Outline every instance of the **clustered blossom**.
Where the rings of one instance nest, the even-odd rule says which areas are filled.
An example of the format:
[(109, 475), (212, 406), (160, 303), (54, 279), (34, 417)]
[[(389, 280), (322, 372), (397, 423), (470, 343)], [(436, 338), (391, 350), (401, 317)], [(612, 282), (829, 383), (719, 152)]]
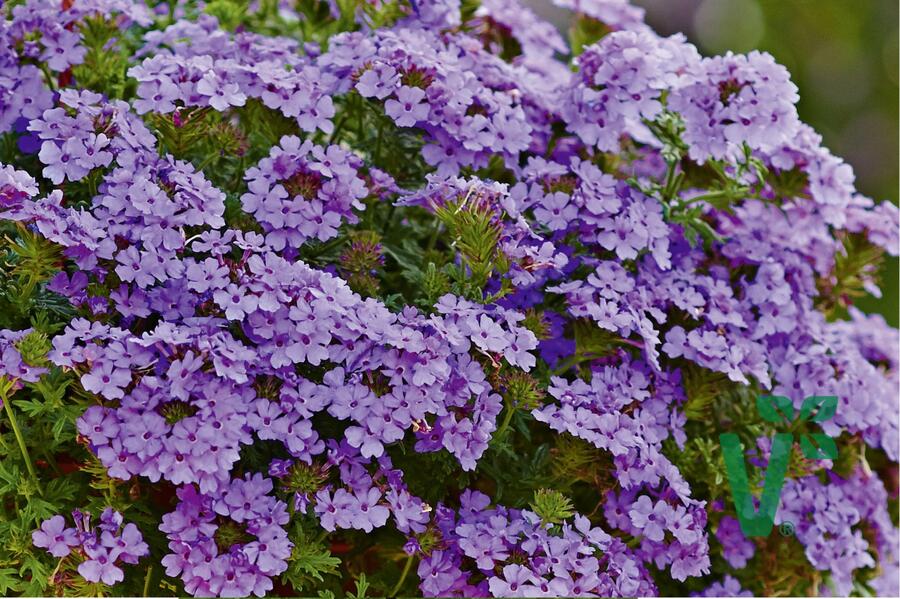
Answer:
[(81, 22), (91, 17), (102, 16), (125, 29), (134, 23), (145, 27), (152, 22), (148, 9), (143, 3), (130, 0), (80, 0), (60, 11), (60, 5), (66, 2), (49, 2), (41, 0), (29, 0), (12, 8), (10, 18), (0, 23), (0, 133), (5, 133), (16, 125), (19, 118), (31, 119), (38, 117), (42, 111), (53, 106), (53, 95), (35, 61), (41, 61), (51, 72), (67, 73), (72, 67), (83, 63), (87, 51), (82, 42), (82, 35), (77, 26)]
[(739, 581), (730, 575), (726, 575), (722, 581), (716, 581), (701, 593), (692, 594), (692, 596), (705, 597), (753, 597), (752, 593), (742, 588)]
[(685, 125), (684, 141), (689, 145), (691, 158), (701, 163), (709, 158), (732, 158), (741, 155), (743, 145), (766, 153), (792, 140), (797, 133), (800, 124), (795, 105), (799, 98), (796, 86), (791, 82), (788, 71), (768, 54), (754, 51), (746, 55), (727, 54), (723, 56), (707, 58), (690, 67), (684, 81), (673, 89), (668, 105), (683, 117)]
[(900, 537), (886, 505), (887, 493), (880, 479), (860, 466), (847, 480), (831, 474), (826, 485), (816, 475), (786, 481), (775, 523), (790, 522), (795, 526), (795, 537), (804, 546), (807, 559), (817, 570), (828, 571), (835, 593), (846, 596), (852, 591), (854, 570), (876, 566), (876, 557), (884, 570), (873, 582), (873, 587), (881, 594), (897, 586)]
[(269, 494), (273, 488), (272, 481), (258, 474), (233, 480), (214, 497), (197, 492), (194, 486), (188, 485), (179, 488), (176, 510), (164, 516), (159, 529), (168, 536), (170, 553), (162, 561), (168, 576), (180, 576), (188, 593), (197, 596), (264, 596), (272, 587), (271, 577), (285, 571), (292, 546), (284, 529), (289, 519), (286, 505)]
[[(226, 27), (177, 3), (155, 22), (143, 4), (119, 0), (77, 1), (59, 15), (54, 1), (29, 0), (0, 15), (0, 132), (14, 132), (29, 172), (0, 163), (0, 219), (58, 251), (40, 292), (66, 300), (75, 314), (53, 335), (45, 369), (24, 363), (18, 345), (32, 330), (0, 330), (0, 376), (34, 384), (51, 367), (91, 402), (77, 420), (78, 440), (117, 482), (176, 490), (159, 527), (169, 542), (163, 565), (191, 596), (264, 596), (289, 566), (298, 517), (329, 534), (399, 534), (427, 596), (628, 596), (656, 594), (659, 580), (688, 581), (705, 595), (745, 595), (755, 582), (741, 572), (760, 550), (742, 534), (733, 513), (703, 493), (678, 463), (687, 443), (691, 376), (789, 397), (797, 408), (808, 395), (838, 395), (837, 414), (821, 425), (825, 433), (898, 459), (898, 331), (851, 306), (847, 320), (824, 314), (832, 294), (844, 301), (836, 266), (850, 239), (896, 257), (900, 244), (897, 207), (858, 195), (850, 166), (831, 154), (796, 114), (797, 91), (785, 69), (764, 53), (704, 58), (682, 35), (660, 38), (625, 0), (557, 0), (604, 35), (574, 59), (554, 28), (514, 0), (485, 0), (465, 24), (458, 0), (416, 0), (376, 27), (377, 1), (349, 16), (328, 2), (328, 25), (354, 23), (318, 44)], [(898, 590), (897, 531), (887, 510), (889, 494), (862, 453), (848, 480), (822, 472), (788, 479), (778, 519), (793, 521), (809, 567), (830, 572), (837, 592), (848, 593), (862, 572), (873, 589), (888, 596)], [(484, 456), (525, 427), (541, 436), (584, 444), (607, 479), (593, 481), (596, 508), (553, 522), (485, 495)], [(123, 580), (117, 562), (133, 563), (149, 551), (135, 525), (108, 509), (96, 529), (80, 514), (73, 530), (57, 515), (33, 533), (34, 544), (63, 559), (75, 552), (84, 579), (111, 585)], [(135, 92), (123, 99), (81, 88), (71, 69), (87, 58), (78, 22), (99, 13), (142, 41), (123, 71)], [(207, 117), (240, 132), (247, 148), (222, 159), (234, 184), (164, 142)], [(483, 288), (474, 293), (413, 271), (440, 263), (470, 283), (465, 243), (449, 234), (446, 212), (481, 217), (492, 243), (478, 258), (490, 263)], [(360, 232), (379, 250), (371, 275), (388, 287), (401, 275), (413, 290), (367, 293), (352, 285), (334, 248)], [(476, 481), (428, 502), (414, 486), (402, 455)], [(355, 141), (371, 117), (385, 153), (401, 152), (390, 140), (415, 139), (421, 149), (381, 162), (380, 152)], [(532, 400), (517, 406), (509, 391), (513, 381), (533, 381)], [(289, 2), (278, 4), (285, 23), (307, 18)], [(879, 295), (871, 268), (858, 275), (864, 290)], [(732, 187), (708, 189), (695, 173)], [(717, 547), (736, 576), (721, 574)], [(262, 464), (246, 457), (264, 447)], [(427, 250), (415, 244), (427, 228)]]
[(309, 239), (324, 241), (336, 236), (343, 220), (350, 223), (358, 222), (354, 210), (365, 209), (361, 200), (370, 194), (358, 171), (363, 162), (335, 144), (325, 148), (292, 136), (286, 136), (257, 167), (252, 167), (246, 172), (248, 191), (241, 199), (244, 210), (255, 217), (267, 232), (266, 243), (276, 251), (289, 247), (297, 247)]
[(328, 51), (319, 57), (317, 63), (324, 72), (336, 78), (336, 93), (346, 93), (354, 90), (363, 97), (383, 102), (383, 110), (400, 128), (415, 127), (423, 130), (426, 144), (422, 151), (423, 158), (441, 174), (455, 175), (462, 166), (484, 167), (492, 155), (504, 156), (512, 165), (514, 157), (529, 147), (530, 120), (525, 108), (515, 96), (505, 91), (512, 83), (515, 74), (483, 50), (461, 38), (451, 37), (445, 40), (436, 32), (425, 29), (391, 30), (381, 29), (368, 36), (358, 32), (338, 34), (331, 39)]
[(101, 515), (99, 523), (95, 526), (91, 526), (91, 515), (76, 511), (72, 513), (75, 527), (66, 527), (65, 517), (58, 515), (44, 521), (39, 529), (33, 532), (32, 537), (35, 546), (46, 549), (54, 558), (65, 558), (73, 552), (79, 557), (77, 572), (88, 582), (112, 585), (123, 580), (124, 572), (118, 563), (137, 564), (141, 557), (148, 555), (149, 546), (144, 542), (140, 531), (134, 523), (124, 523), (122, 514), (108, 507)]
[[(557, 534), (551, 533), (549, 525), (533, 512), (491, 505), (490, 499), (481, 492), (467, 490), (460, 497), (459, 511), (440, 505), (435, 508), (435, 521), (446, 546), (423, 556), (418, 568), (422, 591), (429, 596), (480, 596), (513, 597), (548, 596), (630, 596), (655, 594), (655, 587), (633, 551), (599, 527), (593, 527), (587, 518), (578, 515), (572, 523), (565, 523)], [(474, 562), (476, 570), (484, 575), (479, 583), (470, 579), (472, 572), (461, 568), (464, 560)]]
[[(590, 385), (579, 380), (572, 384), (559, 377), (553, 377), (548, 393), (561, 403), (534, 410), (534, 417), (554, 429), (583, 439), (612, 455), (617, 480), (623, 491), (618, 498), (609, 496), (609, 505), (631, 506), (626, 518), (607, 517), (612, 526), (644, 538), (642, 549), (652, 555), (658, 566), (671, 565), (672, 576), (679, 580), (708, 572), (705, 504), (691, 499), (689, 486), (677, 469), (661, 452), (661, 443), (671, 435), (681, 447), (685, 440), (683, 414), (671, 409), (681, 403), (676, 380), (651, 374), (648, 366), (625, 361), (620, 367), (606, 367), (595, 370)], [(645, 484), (661, 490), (657, 499), (638, 492)], [(652, 384), (657, 391), (652, 398), (648, 388)]]
[(561, 112), (569, 127), (588, 145), (607, 151), (619, 149), (619, 137), (626, 134), (638, 137), (642, 135), (642, 119), (653, 120), (663, 109), (662, 94), (678, 88), (686, 77), (686, 73), (700, 61), (699, 52), (679, 34), (664, 39), (648, 31), (625, 31), (605, 37), (600, 43), (590, 47), (578, 57), (579, 76), (567, 92), (566, 102)]
[(152, 55), (128, 71), (139, 83), (134, 109), (139, 113), (177, 114), (185, 107), (209, 107), (220, 112), (245, 105), (249, 99), (259, 100), (267, 107), (295, 120), (303, 131), (332, 133), (334, 126), (332, 119), (335, 109), (329, 92), (334, 84), (329, 75), (298, 55), (298, 42), (285, 38), (268, 38), (248, 32), (237, 33), (233, 38), (219, 28), (216, 18), (204, 15), (197, 22), (179, 21), (162, 30), (148, 33), (145, 45), (138, 55)]
[(31, 331), (27, 330), (16, 331), (0, 330), (0, 379), (5, 379), (13, 382), (15, 386), (21, 386), (23, 382), (37, 382), (43, 374), (47, 372), (46, 368), (29, 364), (23, 360), (21, 352), (16, 344), (24, 339)]
[(730, 566), (737, 569), (742, 569), (755, 554), (755, 545), (743, 535), (738, 520), (731, 516), (723, 516), (718, 525), (715, 535), (722, 548), (723, 556)]
[(613, 30), (639, 30), (648, 28), (644, 21), (644, 9), (630, 4), (628, 0), (552, 0), (555, 5), (573, 10), (577, 13), (594, 19)]

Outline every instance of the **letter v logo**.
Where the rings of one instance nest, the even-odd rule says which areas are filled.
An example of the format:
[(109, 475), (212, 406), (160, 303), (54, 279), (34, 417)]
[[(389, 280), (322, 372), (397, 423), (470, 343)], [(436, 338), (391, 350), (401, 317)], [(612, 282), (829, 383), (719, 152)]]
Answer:
[[(743, 447), (738, 436), (733, 433), (724, 433), (719, 436), (733, 500), (742, 531), (746, 537), (764, 537), (769, 535), (773, 526), (787, 470), (793, 443), (793, 435), (789, 433), (778, 433), (774, 436), (758, 511), (754, 505), (754, 498), (751, 492), (743, 452)], [(790, 425), (794, 418), (793, 405), (789, 398), (778, 396), (762, 396), (757, 399), (757, 409), (764, 420), (775, 423)], [(811, 396), (804, 400), (797, 424), (807, 421), (822, 422), (832, 417), (836, 411), (837, 398), (833, 396)], [(805, 456), (810, 459), (833, 459), (838, 456), (835, 441), (822, 433), (801, 436), (801, 447)], [(812, 441), (818, 442), (818, 447)]]
[(773, 440), (770, 458), (765, 476), (763, 492), (760, 499), (759, 512), (755, 509), (745, 465), (742, 445), (737, 435), (733, 433), (720, 434), (720, 439), (733, 500), (742, 531), (746, 537), (764, 537), (770, 534), (779, 503), (793, 440), (793, 435), (789, 433), (777, 433)]

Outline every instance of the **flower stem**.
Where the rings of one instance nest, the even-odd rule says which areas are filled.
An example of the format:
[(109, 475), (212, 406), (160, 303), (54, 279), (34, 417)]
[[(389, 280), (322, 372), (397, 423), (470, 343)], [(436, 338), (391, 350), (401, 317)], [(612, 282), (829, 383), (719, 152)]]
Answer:
[(398, 592), (402, 587), (409, 572), (411, 568), (414, 557), (414, 555), (409, 555), (406, 561), (399, 580), (389, 594), (390, 597), (396, 597)]
[(499, 439), (509, 426), (512, 418), (515, 412), (515, 407), (504, 401), (505, 407), (505, 414), (504, 419), (501, 424), (496, 430), (493, 436), (493, 438)]
[(42, 495), (42, 489), (36, 472), (26, 446), (25, 441), (17, 422), (12, 406), (11, 402), (5, 390), (0, 392), (0, 400), (3, 404), (8, 416), (10, 423), (24, 459), (28, 471), (37, 486), (38, 493)]
[(144, 583), (143, 592), (142, 597), (146, 597), (150, 596), (149, 591), (150, 582), (153, 570), (152, 565), (149, 565), (147, 571)]
[(59, 571), (62, 564), (67, 556), (62, 556), (59, 560), (55, 568), (48, 577), (48, 582), (51, 586), (55, 586), (54, 580), (56, 576)]

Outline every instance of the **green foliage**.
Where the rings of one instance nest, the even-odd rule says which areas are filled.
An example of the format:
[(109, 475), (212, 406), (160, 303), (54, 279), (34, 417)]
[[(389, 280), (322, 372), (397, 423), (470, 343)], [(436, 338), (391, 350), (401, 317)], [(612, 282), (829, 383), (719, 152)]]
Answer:
[(551, 524), (558, 524), (571, 517), (576, 513), (570, 499), (557, 490), (549, 489), (538, 489), (535, 493), (533, 502), (531, 508), (541, 519), (544, 523)]
[[(556, 367), (553, 374), (562, 374), (574, 367), (580, 368), (582, 364), (602, 357), (612, 355), (620, 346), (629, 344), (615, 333), (599, 327), (595, 321), (587, 318), (573, 319), (571, 326), (571, 333), (574, 338), (576, 349), (572, 355)], [(582, 372), (585, 376), (589, 376), (589, 372)]]
[(611, 31), (604, 23), (590, 17), (583, 15), (579, 15), (575, 20), (569, 31), (570, 45), (573, 55), (577, 56), (581, 54), (585, 47), (597, 42), (604, 36)]
[(366, 579), (366, 573), (361, 573), (358, 579), (355, 581), (356, 587), (355, 593), (349, 594), (347, 595), (348, 599), (364, 599), (368, 590), (370, 586)]
[(288, 562), (288, 568), (282, 576), (282, 580), (297, 592), (301, 592), (315, 587), (317, 582), (323, 582), (326, 576), (332, 576), (336, 574), (341, 563), (340, 558), (334, 557), (322, 541), (322, 535), (313, 537), (311, 532), (314, 528), (300, 518), (296, 518), (289, 529), (289, 539), (294, 545), (291, 556)]
[(528, 410), (532, 410), (542, 405), (545, 394), (538, 381), (532, 376), (527, 373), (517, 370), (511, 372), (503, 378), (504, 398), (509, 406), (517, 409)]
[(715, 401), (722, 391), (731, 385), (726, 374), (703, 369), (694, 365), (688, 365), (681, 369), (683, 381), (682, 382), (687, 400), (684, 406), (684, 411), (689, 421), (708, 417)]
[(244, 20), (249, 3), (232, 0), (213, 0), (205, 5), (202, 11), (216, 17), (223, 28), (230, 31), (234, 31)]
[(434, 207), (434, 212), (439, 221), (447, 228), (452, 246), (458, 253), (462, 261), (462, 266), (450, 265), (448, 269), (452, 280), (465, 297), (482, 302), (496, 301), (496, 294), (487, 299), (483, 295), (483, 289), (492, 274), (504, 274), (508, 268), (508, 260), (499, 249), (501, 229), (499, 219), (501, 215), (472, 189), (467, 195)]
[[(692, 488), (696, 485), (702, 485), (710, 501), (717, 499), (729, 500), (728, 484), (719, 438), (689, 437), (686, 442), (683, 450), (678, 448), (673, 440), (667, 440), (664, 445), (666, 455), (671, 456), (675, 464), (686, 479), (692, 482)], [(751, 471), (749, 475), (752, 480), (759, 480), (753, 478), (755, 472)]]
[(17, 592), (22, 590), (22, 583), (18, 577), (18, 573), (15, 569), (9, 568), (0, 568), (0, 594), (8, 595), (9, 591)]
[(45, 332), (32, 331), (19, 340), (15, 345), (22, 357), (22, 359), (26, 364), (37, 367), (43, 367), (47, 365), (46, 355), (51, 350), (51, 344)]
[(846, 308), (853, 304), (855, 300), (868, 294), (867, 288), (874, 284), (883, 261), (884, 251), (867, 240), (863, 234), (843, 234), (839, 236), (842, 240), (844, 251), (836, 254), (834, 266), (830, 274), (818, 280), (819, 298), (816, 307), (824, 312), (830, 321), (846, 315)]
[(549, 339), (551, 334), (550, 328), (550, 324), (543, 311), (533, 308), (528, 308), (525, 313), (525, 317), (520, 324), (534, 334), (537, 339), (542, 340)]
[(136, 81), (127, 77), (126, 71), (130, 65), (129, 56), (138, 46), (130, 32), (123, 32), (113, 20), (101, 15), (86, 17), (81, 23), (79, 28), (82, 36), (82, 42), (87, 50), (83, 63), (73, 67), (72, 73), (80, 86), (104, 94), (110, 98), (127, 98), (133, 94), (136, 87)]
[(247, 155), (250, 145), (244, 129), (209, 107), (193, 107), (167, 114), (152, 113), (148, 118), (157, 137), (161, 154), (168, 153), (176, 158), (191, 162), (198, 171), (202, 170), (214, 184), (226, 191), (235, 191), (242, 188), (244, 172), (253, 157)]
[(20, 224), (16, 224), (12, 230), (7, 230), (0, 240), (0, 326), (18, 329), (27, 326), (28, 315), (40, 311), (35, 309), (35, 304), (41, 295), (40, 284), (49, 279), (58, 271), (62, 263), (62, 255), (60, 248)]

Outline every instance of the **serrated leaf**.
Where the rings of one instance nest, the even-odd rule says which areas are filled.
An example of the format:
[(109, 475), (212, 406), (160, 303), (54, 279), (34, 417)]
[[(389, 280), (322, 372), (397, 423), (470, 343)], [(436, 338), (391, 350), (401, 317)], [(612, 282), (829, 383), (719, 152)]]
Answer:
[(35, 497), (31, 497), (28, 502), (27, 508), (21, 514), (29, 514), (33, 522), (37, 523), (56, 515), (59, 511), (57, 506), (40, 498)]
[(402, 275), (412, 282), (419, 282), (423, 276), (420, 266), (420, 255), (421, 251), (411, 239), (406, 238), (398, 245), (383, 243), (383, 247), (386, 253), (394, 259), (401, 268)]
[(356, 585), (356, 591), (352, 594), (348, 593), (347, 597), (350, 599), (363, 599), (366, 597), (366, 593), (370, 586), (366, 578), (366, 574), (364, 572), (359, 574), (359, 578), (355, 581)]
[(33, 399), (14, 400), (12, 403), (30, 417), (37, 417), (44, 413), (49, 411), (46, 405), (42, 402)]
[(16, 571), (11, 568), (0, 568), (0, 595), (7, 595), (7, 591), (21, 591), (21, 582)]
[(21, 477), (21, 472), (17, 465), (10, 463), (9, 460), (0, 461), (0, 494), (15, 492)]
[(281, 577), (291, 583), (297, 591), (301, 590), (312, 581), (324, 581), (324, 576), (331, 575), (337, 572), (341, 560), (331, 554), (329, 550), (321, 543), (309, 539), (303, 529), (301, 524), (297, 523), (292, 531), (290, 538), (294, 545), (289, 563), (288, 569)]

